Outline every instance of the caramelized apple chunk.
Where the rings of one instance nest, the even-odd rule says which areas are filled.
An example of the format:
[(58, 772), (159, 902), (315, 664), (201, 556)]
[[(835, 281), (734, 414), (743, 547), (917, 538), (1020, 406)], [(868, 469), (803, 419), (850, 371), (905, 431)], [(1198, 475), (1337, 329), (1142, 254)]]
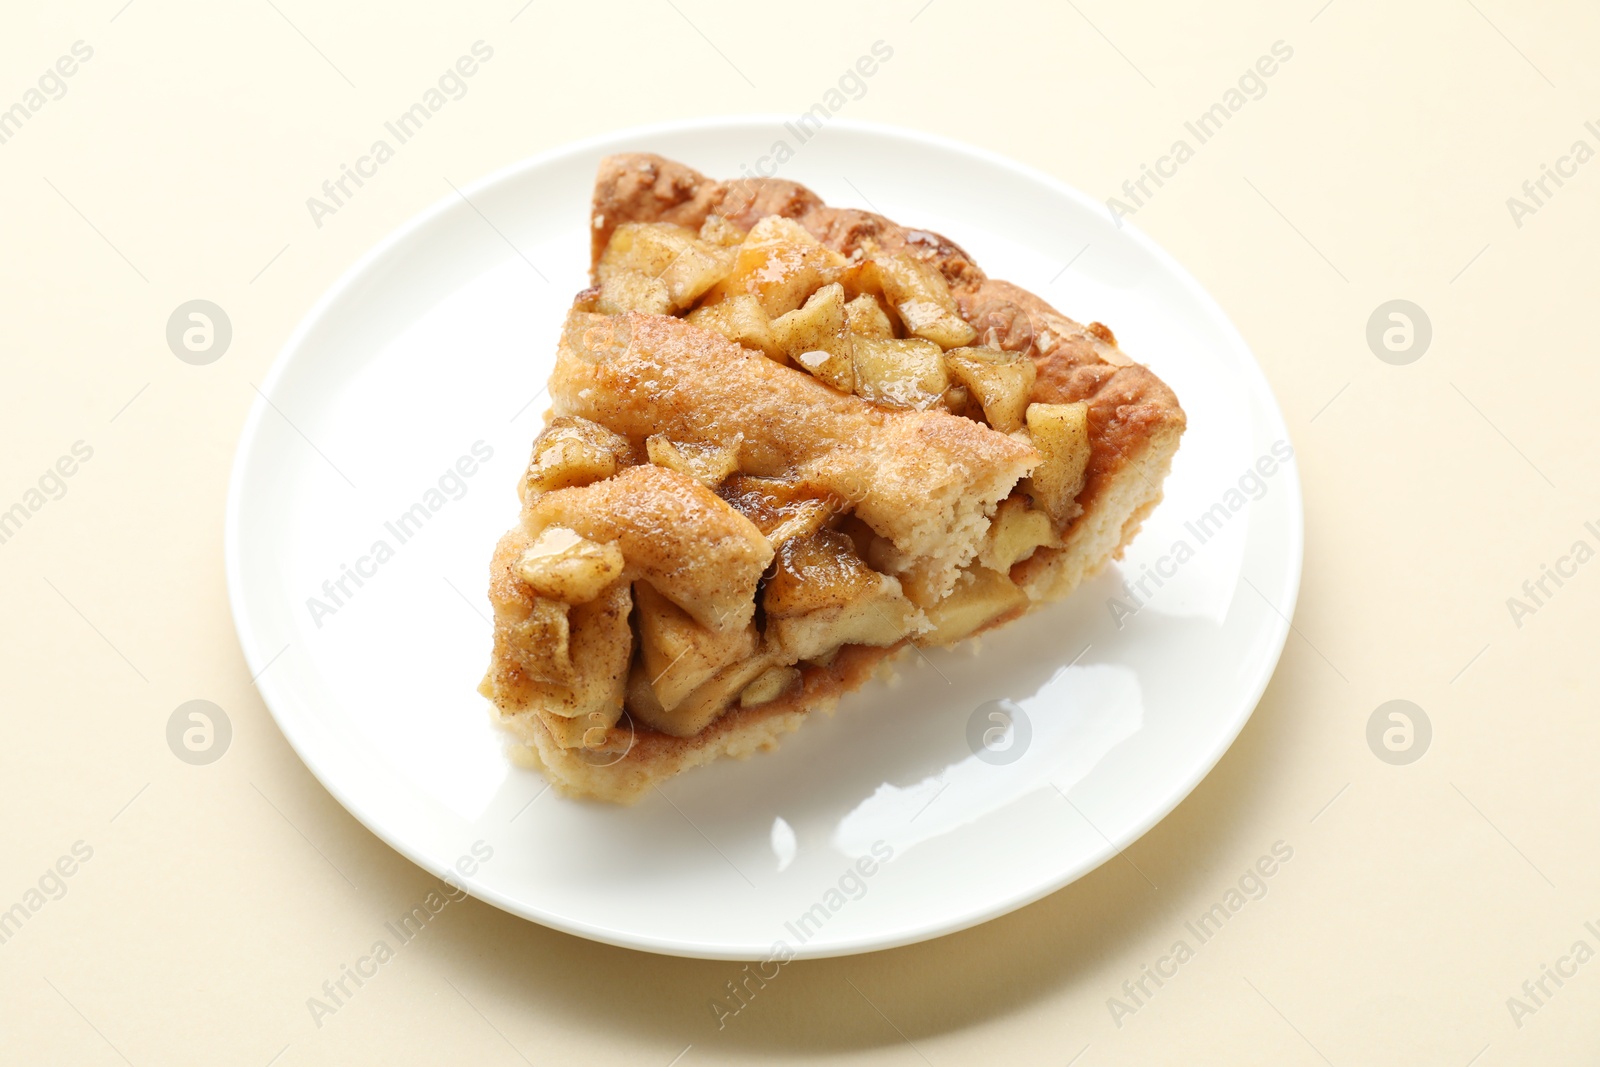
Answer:
[(767, 314), (775, 318), (801, 307), (806, 298), (822, 287), (837, 280), (848, 264), (843, 256), (822, 245), (795, 221), (779, 216), (767, 216), (754, 226), (739, 247), (731, 273), (706, 295), (705, 304), (714, 304), (734, 295), (744, 293), (756, 296)]
[(738, 447), (734, 444), (724, 445), (673, 441), (660, 433), (646, 438), (647, 455), (651, 463), (688, 475), (710, 488), (714, 488), (737, 469)]
[(622, 552), (616, 544), (592, 542), (563, 525), (546, 527), (522, 554), (518, 564), (518, 574), (539, 596), (571, 604), (588, 603), (622, 575), (624, 564)]
[(960, 316), (957, 304), (944, 278), (936, 269), (901, 252), (868, 261), (887, 302), (894, 308), (909, 334), (935, 342), (946, 349), (970, 345), (977, 337), (976, 331)]
[(933, 628), (917, 638), (917, 644), (942, 646), (953, 644), (985, 626), (1013, 613), (1020, 613), (1028, 604), (1027, 595), (1005, 575), (978, 565), (964, 572), (952, 591), (943, 599), (926, 611)]
[(824, 382), (844, 392), (851, 392), (855, 383), (852, 358), (853, 336), (849, 331), (843, 288), (836, 282), (820, 288), (807, 299), (804, 305), (773, 320), (772, 331), (775, 341), (786, 357)]
[[(627, 582), (615, 582), (586, 604), (574, 606), (523, 592), (513, 597), (495, 600), (496, 648), (516, 670), (518, 702), (538, 712), (553, 732), (569, 747), (581, 744), (584, 731), (612, 726), (621, 714), (624, 681), (634, 642), (628, 620), (632, 600)], [(579, 725), (565, 720), (583, 720)]]
[(503, 630), (506, 647), (510, 657), (528, 677), (540, 682), (563, 685), (573, 681), (574, 671), (570, 648), (569, 606), (560, 601), (534, 596), (525, 606), (521, 618), (497, 618), (497, 622)]
[(938, 402), (950, 383), (941, 351), (936, 344), (918, 337), (900, 340), (857, 337), (854, 342), (855, 393), (865, 400), (889, 406), (926, 410)]
[(782, 363), (788, 358), (773, 334), (772, 322), (757, 297), (749, 294), (737, 294), (714, 304), (697, 307), (687, 315), (687, 321), (694, 325), (718, 333), (743, 346), (757, 349)]
[(895, 336), (892, 322), (877, 297), (870, 293), (862, 293), (846, 303), (849, 330), (859, 336), (881, 339), (891, 339)]
[(605, 314), (617, 314), (634, 311), (650, 314), (668, 314), (673, 308), (669, 289), (663, 281), (636, 271), (626, 270), (613, 270), (602, 279), (592, 301), (593, 310)]
[(615, 230), (596, 267), (596, 275), (601, 284), (603, 301), (608, 280), (619, 275), (653, 280), (664, 287), (670, 310), (685, 308), (729, 274), (734, 264), (734, 253), (723, 247), (700, 239), (692, 230), (666, 223), (624, 223)]
[(1023, 427), (1025, 410), (1036, 379), (1036, 369), (1032, 360), (1017, 353), (986, 347), (964, 347), (947, 352), (944, 358), (952, 378), (961, 383), (978, 402), (989, 425), (1000, 432), (1011, 433)]
[(642, 662), (655, 695), (664, 710), (673, 710), (687, 696), (723, 668), (755, 655), (758, 637), (755, 625), (718, 632), (702, 626), (646, 582), (640, 581), (634, 587)]
[(822, 529), (810, 535), (786, 541), (778, 550), (776, 571), (768, 578), (763, 602), (769, 617), (797, 615), (848, 603), (876, 588), (881, 577), (860, 559), (850, 538), (837, 530)]
[(875, 572), (860, 559), (850, 538), (837, 530), (823, 529), (812, 535), (787, 541), (779, 551), (776, 573), (768, 580), (763, 601), (768, 615), (768, 640), (792, 660), (816, 658), (845, 644), (892, 645), (923, 628), (923, 614), (905, 597), (895, 578)]
[(790, 539), (815, 533), (831, 518), (846, 506), (843, 500), (815, 485), (744, 475), (733, 475), (719, 489), (719, 495), (754, 524), (775, 548)]
[(1027, 558), (1040, 547), (1057, 547), (1060, 543), (1050, 516), (1031, 507), (1025, 498), (1013, 495), (999, 505), (979, 552), (978, 560), (983, 566), (1001, 573), (1008, 572), (1015, 563)]
[(605, 730), (621, 719), (628, 666), (632, 657), (633, 639), (628, 620), (632, 601), (628, 583), (619, 581), (592, 601), (570, 609), (570, 653), (573, 673), (565, 684), (533, 686), (535, 702), (548, 729), (564, 747), (574, 748), (603, 741)]
[(772, 660), (765, 656), (755, 657), (723, 668), (700, 685), (670, 710), (664, 709), (651, 686), (647, 669), (639, 659), (635, 661), (627, 682), (626, 707), (634, 717), (646, 725), (669, 736), (686, 738), (698, 735), (725, 712), (742, 691), (772, 666)]
[(1043, 458), (1028, 479), (1032, 494), (1059, 526), (1064, 526), (1082, 511), (1075, 498), (1083, 489), (1090, 452), (1087, 403), (1079, 402), (1070, 404), (1029, 404), (1025, 413), (1028, 434)]
[(801, 673), (797, 668), (790, 666), (776, 666), (768, 668), (753, 681), (747, 685), (740, 694), (740, 706), (752, 706), (772, 702), (801, 680)]
[(636, 462), (634, 451), (626, 438), (593, 421), (575, 416), (556, 416), (535, 440), (529, 467), (519, 487), (519, 497), (525, 504), (531, 496), (558, 489), (585, 485), (610, 477)]
[(927, 629), (926, 616), (906, 598), (895, 579), (879, 574), (873, 588), (851, 602), (818, 609), (805, 614), (771, 619), (768, 630), (769, 642), (791, 660), (814, 660), (826, 657), (848, 643), (886, 648)]
[(907, 300), (895, 306), (909, 334), (931, 340), (947, 350), (969, 344), (977, 337), (975, 330), (961, 318), (957, 312), (946, 309), (931, 301)]

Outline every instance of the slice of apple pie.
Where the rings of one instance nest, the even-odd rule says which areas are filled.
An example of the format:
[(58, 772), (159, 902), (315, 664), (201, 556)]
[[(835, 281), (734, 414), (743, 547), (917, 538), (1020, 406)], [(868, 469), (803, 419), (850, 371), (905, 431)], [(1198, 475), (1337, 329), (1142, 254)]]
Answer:
[(561, 333), (547, 420), (519, 486), (521, 521), (501, 539), (490, 566), (495, 649), (481, 690), (552, 782), (566, 793), (628, 803), (665, 778), (714, 759), (762, 750), (869, 678), (882, 660), (908, 645), (948, 645), (1062, 596), (1121, 552), (1157, 501), (1186, 420), (1171, 390), (1120, 351), (1106, 326), (1077, 324), (1021, 288), (989, 278), (952, 242), (863, 211), (827, 207), (805, 187), (775, 178), (717, 182), (659, 156), (635, 154), (602, 161), (593, 203), (593, 287), (579, 294)]

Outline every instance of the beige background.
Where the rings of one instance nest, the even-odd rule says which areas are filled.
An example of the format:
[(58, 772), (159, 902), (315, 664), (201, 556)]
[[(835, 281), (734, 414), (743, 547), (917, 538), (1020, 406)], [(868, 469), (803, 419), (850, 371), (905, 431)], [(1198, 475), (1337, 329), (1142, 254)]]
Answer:
[[(10, 906), (80, 839), (94, 855), (0, 952), (0, 1060), (20, 1063), (243, 1064), (424, 1063), (804, 1061), (1455, 1065), (1577, 1063), (1600, 1042), (1600, 963), (1590, 962), (1518, 1027), (1505, 1001), (1600, 921), (1594, 660), (1600, 565), (1587, 565), (1519, 628), (1505, 602), (1600, 520), (1595, 481), (1593, 294), (1600, 279), (1600, 162), (1588, 164), (1519, 229), (1505, 201), (1600, 119), (1600, 12), (1591, 5), (1449, 0), (1197, 4), (821, 3), (804, 7), (679, 0), (595, 7), (482, 0), (423, 15), (295, 0), (104, 0), (72, 5), (7, 2), (0, 43), (0, 106), (8, 106), (80, 38), (95, 55), (0, 151), (1, 508), (81, 439), (95, 454), (0, 552), (5, 743), (0, 746), (0, 907)], [(433, 883), (347, 815), (298, 762), (253, 689), (227, 614), (221, 557), (222, 508), (231, 453), (257, 383), (298, 318), (355, 257), (446, 190), (523, 157), (602, 130), (707, 113), (804, 110), (878, 38), (896, 54), (845, 113), (958, 137), (1025, 161), (1101, 198), (1113, 194), (1279, 39), (1294, 57), (1136, 218), (1211, 289), (1258, 353), (1288, 418), (1306, 485), (1307, 557), (1295, 635), (1254, 718), (1223, 762), (1178, 810), (1140, 841), (1118, 860), (1040, 903), (961, 935), (877, 955), (794, 965), (720, 1032), (707, 1006), (738, 966), (640, 955), (557, 934), (473, 902), (455, 906), (319, 1030), (304, 1003), (366, 937)], [(319, 232), (303, 201), (476, 39), (496, 54), (447, 111)], [(1280, 838), (1295, 859), (1137, 1014), (1115, 1025), (1106, 1004)], [(210, 367), (181, 364), (163, 340), (170, 311), (196, 296), (219, 302), (233, 319), (233, 347)], [(224, 706), (236, 731), (226, 758), (206, 768), (179, 763), (163, 737), (171, 710), (194, 697)], [(1372, 310), (1393, 297), (1417, 301), (1433, 321), (1433, 346), (1412, 366), (1380, 363), (1363, 338)], [(1393, 697), (1419, 703), (1435, 727), (1431, 750), (1410, 767), (1381, 763), (1364, 740), (1371, 711)]]

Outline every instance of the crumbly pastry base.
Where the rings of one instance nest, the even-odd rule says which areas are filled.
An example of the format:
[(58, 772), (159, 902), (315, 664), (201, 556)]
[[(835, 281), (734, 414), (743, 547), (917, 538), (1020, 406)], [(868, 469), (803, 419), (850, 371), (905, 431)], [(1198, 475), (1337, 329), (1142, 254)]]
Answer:
[[(969, 323), (996, 331), (1002, 347), (1031, 350), (1038, 374), (1031, 399), (1044, 403), (1088, 403), (1092, 449), (1085, 485), (1077, 500), (1083, 511), (1065, 530), (1060, 548), (1041, 548), (1012, 568), (1010, 578), (1028, 595), (1027, 611), (1062, 598), (1121, 554), (1162, 496), (1161, 489), (1186, 424), (1174, 394), (1159, 378), (1120, 352), (1109, 329), (1079, 325), (1024, 289), (988, 277), (956, 246), (938, 235), (906, 228), (867, 212), (827, 207), (804, 187), (773, 178), (717, 183), (678, 163), (639, 153), (604, 160), (595, 191), (593, 240), (596, 260), (617, 225), (626, 222), (672, 222), (697, 228), (711, 214), (720, 214), (746, 229), (772, 213), (792, 217), (826, 245), (841, 253), (911, 251), (940, 268)], [(503, 665), (493, 665), (480, 690), (494, 702), (501, 722), (560, 792), (624, 804), (635, 802), (667, 778), (719, 759), (770, 750), (812, 712), (833, 712), (843, 694), (866, 683), (879, 666), (906, 646), (844, 646), (827, 665), (801, 664), (801, 683), (769, 704), (732, 708), (695, 737), (678, 739), (623, 718), (598, 747), (562, 748)], [(985, 630), (1002, 625), (1024, 612), (1016, 611), (989, 622)]]

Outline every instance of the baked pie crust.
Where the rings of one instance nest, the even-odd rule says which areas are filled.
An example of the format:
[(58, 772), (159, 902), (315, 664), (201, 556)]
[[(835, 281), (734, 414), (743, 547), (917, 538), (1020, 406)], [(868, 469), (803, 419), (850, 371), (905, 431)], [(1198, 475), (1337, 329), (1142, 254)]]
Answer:
[(1186, 419), (1169, 387), (1121, 352), (1109, 328), (1075, 323), (1023, 289), (987, 277), (956, 244), (864, 211), (828, 207), (802, 185), (770, 178), (717, 182), (657, 155), (627, 154), (601, 162), (593, 202), (592, 287), (579, 294), (561, 333), (547, 420), (519, 486), (521, 521), (499, 541), (490, 567), (495, 649), (481, 690), (530, 757), (564, 793), (630, 803), (663, 779), (718, 758), (769, 749), (810, 711), (827, 710), (906, 645), (948, 645), (1061, 597), (1120, 553), (1158, 500)]

